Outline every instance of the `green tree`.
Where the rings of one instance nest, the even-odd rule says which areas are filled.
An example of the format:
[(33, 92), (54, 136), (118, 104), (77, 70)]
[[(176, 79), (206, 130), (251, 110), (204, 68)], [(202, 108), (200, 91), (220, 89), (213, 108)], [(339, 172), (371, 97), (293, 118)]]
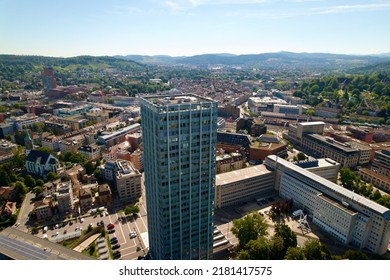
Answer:
[(37, 179), (36, 182), (36, 186), (43, 186), (44, 185), (44, 181), (41, 179)]
[(375, 201), (378, 201), (382, 196), (380, 192), (378, 191), (380, 190), (375, 190), (372, 194), (370, 198)]
[(248, 251), (244, 250), (240, 250), (238, 254), (237, 255), (236, 259), (239, 260), (251, 260), (251, 257)]
[(288, 260), (305, 260), (305, 257), (303, 249), (300, 247), (291, 247), (287, 249), (287, 254), (286, 252), (285, 259)]
[(368, 258), (368, 256), (362, 252), (358, 250), (348, 250), (346, 251), (345, 252), (343, 258), (351, 260), (367, 260)]
[(346, 167), (342, 167), (339, 172), (340, 176), (340, 180), (344, 188), (352, 189), (354, 188), (356, 183), (358, 180), (358, 176), (350, 169)]
[(40, 197), (42, 195), (43, 191), (43, 190), (42, 186), (37, 186), (33, 189), (33, 193), (34, 193), (36, 198)]
[(44, 123), (40, 122), (35, 122), (37, 123), (33, 123), (32, 128), (33, 131), (37, 133), (42, 133), (44, 131), (45, 127)]
[(15, 184), (15, 193), (16, 201), (17, 203), (21, 203), (23, 200), (25, 196), (25, 195), (28, 191), (28, 189), (23, 182), (17, 181)]
[(8, 172), (4, 168), (4, 166), (0, 166), (0, 179), (1, 177), (0, 184), (2, 186), (9, 186), (11, 183), (12, 182)]
[(103, 181), (103, 177), (102, 173), (100, 169), (95, 169), (94, 173), (93, 173), (95, 177), (98, 182), (102, 182)]
[(95, 170), (95, 168), (93, 164), (91, 164), (93, 163), (89, 161), (85, 163), (84, 166), (85, 169), (87, 174), (93, 174), (93, 173)]
[(57, 179), (58, 179), (58, 175), (57, 174), (53, 172), (49, 172), (47, 175), (47, 180), (49, 181), (53, 181)]
[(267, 238), (263, 236), (259, 236), (258, 238), (254, 240), (250, 240), (246, 245), (244, 250), (242, 250), (248, 252), (246, 253), (242, 253), (245, 257), (249, 257), (249, 259), (254, 260), (268, 260), (271, 252), (271, 246), (270, 242)]
[(302, 152), (299, 152), (297, 155), (297, 159), (300, 161), (305, 160), (306, 159), (306, 155)]
[(309, 260), (328, 260), (332, 259), (331, 255), (328, 249), (325, 245), (321, 243), (317, 240), (309, 240), (304, 243), (303, 250), (306, 259)]
[(276, 236), (280, 236), (283, 240), (283, 244), (285, 249), (285, 254), (287, 250), (287, 249), (291, 247), (296, 247), (297, 245), (297, 236), (291, 229), (288, 225), (284, 224), (277, 224), (275, 228), (275, 234)]
[(386, 207), (386, 208), (390, 208), (390, 195), (383, 195), (377, 200), (376, 201), (376, 202)]
[(244, 247), (250, 240), (256, 240), (260, 236), (265, 236), (268, 234), (267, 231), (268, 226), (263, 216), (256, 211), (251, 213), (240, 219), (234, 219), (233, 222), (232, 233), (236, 235), (239, 240), (240, 246)]
[(270, 249), (269, 259), (274, 260), (280, 260), (284, 259), (284, 258), (286, 251), (284, 244), (284, 241), (282, 237), (277, 235), (275, 235), (271, 237), (270, 242)]
[(368, 197), (372, 194), (373, 190), (373, 186), (370, 184), (364, 183), (366, 182), (362, 182), (359, 184), (358, 193), (360, 194), (364, 196), (364, 197)]
[(131, 215), (138, 214), (140, 212), (140, 208), (136, 205), (129, 205), (131, 206), (126, 206), (124, 210), (125, 215)]
[(34, 178), (30, 175), (29, 174), (24, 177), (24, 182), (26, 186), (30, 189), (34, 188), (36, 186), (36, 182)]

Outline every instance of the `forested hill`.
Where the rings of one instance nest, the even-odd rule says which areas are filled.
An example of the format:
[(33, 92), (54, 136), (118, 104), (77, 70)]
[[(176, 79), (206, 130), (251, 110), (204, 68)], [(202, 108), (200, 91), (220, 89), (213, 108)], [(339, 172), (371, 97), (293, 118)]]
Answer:
[(368, 74), (377, 73), (390, 74), (390, 61), (386, 62), (370, 65), (367, 66), (354, 68), (349, 70), (348, 73), (355, 74)]
[(59, 85), (71, 85), (83, 83), (90, 83), (97, 82), (108, 72), (112, 73), (117, 71), (122, 73), (126, 72), (128, 76), (136, 76), (141, 75), (148, 68), (144, 65), (137, 62), (124, 60), (106, 56), (99, 57), (89, 56), (82, 56), (66, 58), (39, 56), (0, 55), (0, 81), (2, 81), (3, 87), (12, 89), (12, 81), (18, 81), (27, 84), (27, 89), (39, 89), (41, 81), (41, 74), (44, 67), (52, 67), (56, 78)]
[(0, 55), (0, 64), (11, 65), (22, 65), (45, 66), (49, 66), (54, 67), (58, 66), (64, 68), (75, 65), (86, 66), (103, 66), (117, 68), (132, 68), (143, 67), (142, 64), (134, 61), (128, 60), (125, 63), (122, 59), (118, 59), (114, 57), (106, 56), (81, 56), (65, 58), (61, 57), (34, 56), (12, 55)]
[(344, 70), (371, 65), (390, 61), (390, 57), (386, 56), (369, 56), (336, 54), (318, 53), (303, 53), (281, 52), (273, 53), (251, 54), (242, 55), (226, 54), (207, 54), (184, 57), (156, 56), (129, 55), (127, 56), (115, 56), (119, 58), (132, 60), (147, 64), (174, 65), (188, 65), (201, 67), (205, 67), (217, 65), (243, 67), (260, 67), (264, 69), (307, 69)]

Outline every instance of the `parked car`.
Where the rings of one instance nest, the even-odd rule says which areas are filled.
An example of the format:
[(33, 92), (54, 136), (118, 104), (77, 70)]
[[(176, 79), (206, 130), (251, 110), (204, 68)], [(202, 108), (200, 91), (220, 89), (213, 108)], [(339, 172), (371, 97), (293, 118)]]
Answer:
[(111, 223), (107, 225), (107, 229), (109, 230), (114, 228), (115, 226), (115, 225)]
[(118, 249), (118, 251), (113, 252), (113, 257), (116, 259), (121, 257), (121, 253)]
[(133, 238), (137, 237), (137, 233), (135, 232), (130, 232), (129, 236), (131, 237), (129, 238)]
[(115, 231), (114, 227), (113, 229), (111, 229), (107, 232), (110, 234), (114, 233)]
[(112, 242), (113, 241), (117, 241), (117, 237), (113, 237), (109, 240)]
[(113, 251), (114, 250), (119, 249), (120, 248), (120, 244), (116, 244), (111, 247)]

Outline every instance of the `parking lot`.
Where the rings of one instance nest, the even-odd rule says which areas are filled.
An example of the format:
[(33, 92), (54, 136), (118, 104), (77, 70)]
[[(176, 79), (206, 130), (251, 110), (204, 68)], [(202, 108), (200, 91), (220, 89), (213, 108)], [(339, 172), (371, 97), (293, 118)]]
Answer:
[[(59, 223), (53, 227), (47, 227), (47, 231), (40, 230), (36, 235), (42, 238), (47, 238), (53, 241), (65, 239), (65, 237), (73, 238), (81, 236), (81, 232), (87, 229), (89, 225), (96, 227), (102, 223), (107, 231), (110, 239), (115, 238), (118, 240), (112, 245), (116, 245), (116, 251), (120, 251), (120, 259), (127, 260), (137, 259), (140, 256), (147, 254), (147, 249), (142, 239), (142, 233), (147, 232), (147, 222), (145, 206), (141, 203), (140, 206), (140, 212), (137, 217), (121, 216), (113, 209), (108, 209), (107, 214), (101, 213), (80, 217), (66, 223)], [(107, 229), (107, 225), (112, 224), (115, 226), (111, 230)]]

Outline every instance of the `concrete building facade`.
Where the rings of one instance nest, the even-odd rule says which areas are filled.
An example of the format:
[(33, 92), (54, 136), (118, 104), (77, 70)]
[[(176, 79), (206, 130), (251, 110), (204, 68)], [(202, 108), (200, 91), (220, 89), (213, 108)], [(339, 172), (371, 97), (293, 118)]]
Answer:
[(275, 156), (269, 156), (265, 163), (271, 170), (275, 170), (275, 188), (278, 190), (281, 197), (287, 199), (292, 199), (295, 207), (302, 209), (312, 217), (312, 222), (318, 226), (338, 241), (344, 244), (349, 244), (360, 248), (364, 248), (374, 253), (383, 254), (387, 251), (388, 244), (390, 239), (390, 210), (378, 204), (321, 177), (290, 162), (284, 160)]

